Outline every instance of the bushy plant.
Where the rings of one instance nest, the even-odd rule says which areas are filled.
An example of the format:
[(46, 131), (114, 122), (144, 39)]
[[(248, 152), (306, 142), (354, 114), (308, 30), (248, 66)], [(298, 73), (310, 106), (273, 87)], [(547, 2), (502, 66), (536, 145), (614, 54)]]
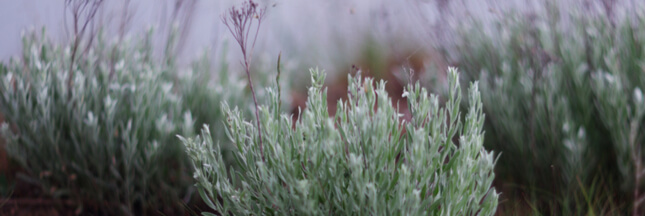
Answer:
[(195, 176), (200, 194), (210, 207), (223, 214), (238, 215), (432, 215), (492, 215), (496, 210), (498, 195), (490, 186), (494, 178), (493, 169), (496, 157), (483, 149), (483, 128), (484, 118), (477, 84), (470, 85), (469, 108), (463, 122), (460, 112), (461, 92), (456, 71), (451, 68), (449, 80), (450, 95), (445, 107), (440, 107), (438, 98), (417, 85), (408, 87), (404, 95), (408, 97), (413, 117), (409, 123), (401, 119), (402, 115), (390, 104), (384, 81), (374, 85), (373, 79), (350, 76), (349, 100), (338, 104), (337, 116), (331, 118), (327, 110), (326, 91), (322, 89), (325, 73), (312, 69), (312, 81), (306, 106), (297, 122), (292, 122), (291, 117), (280, 112), (279, 93), (269, 88), (270, 104), (259, 107), (264, 151), (261, 151), (257, 128), (253, 122), (244, 121), (238, 108), (230, 109), (226, 103), (222, 105), (225, 111), (229, 137), (236, 147), (233, 156), (237, 164), (236, 168), (223, 166), (221, 145), (213, 141), (208, 127), (204, 128), (201, 135), (194, 138), (181, 138), (195, 167)]
[(460, 54), (456, 64), (466, 71), (468, 80), (480, 80), (485, 112), (487, 116), (486, 130), (487, 134), (486, 145), (489, 149), (502, 152), (497, 168), (499, 184), (511, 200), (532, 200), (528, 203), (537, 213), (556, 214), (637, 214), (640, 208), (643, 181), (638, 176), (639, 165), (642, 160), (640, 136), (645, 131), (640, 126), (640, 103), (635, 98), (643, 87), (642, 77), (645, 33), (643, 29), (643, 16), (631, 17), (613, 25), (607, 17), (584, 14), (571, 14), (565, 18), (560, 17), (556, 9), (547, 7), (548, 14), (540, 14), (529, 19), (510, 15), (488, 33), (476, 25), (469, 25), (468, 30), (462, 33), (464, 39), (455, 48)]
[[(224, 121), (226, 117), (224, 112), (221, 108), (220, 104), (225, 101), (228, 105), (238, 107), (243, 116), (251, 117), (255, 110), (251, 93), (248, 88), (248, 83), (241, 73), (235, 73), (224, 60), (221, 61), (221, 65), (217, 68), (212, 64), (207, 55), (203, 55), (201, 59), (192, 63), (191, 70), (184, 73), (179, 74), (178, 77), (183, 97), (182, 103), (191, 113), (194, 119), (195, 129), (207, 124), (216, 129), (211, 132), (211, 136), (214, 141), (222, 144), (222, 150), (229, 153), (234, 147), (229, 140), (224, 129), (226, 127)], [(257, 83), (261, 86), (268, 86), (276, 84), (270, 75), (272, 71), (266, 69), (271, 67), (266, 66), (271, 64), (267, 62), (261, 62), (258, 70), (262, 69), (263, 71), (255, 75)], [(289, 91), (289, 86), (288, 71), (285, 71), (280, 80), (281, 91)], [(261, 88), (256, 93), (260, 102), (267, 102), (269, 99), (268, 92)], [(289, 97), (283, 97), (281, 101), (283, 109), (289, 108)], [(224, 153), (224, 157), (227, 164), (232, 165), (235, 163), (228, 153)], [(277, 66), (280, 67), (280, 61)]]
[(645, 86), (645, 77), (642, 76), (645, 66), (643, 59), (637, 60), (640, 68), (635, 69), (642, 75), (630, 77), (635, 74), (630, 71), (629, 64), (625, 65), (619, 64), (623, 62), (615, 51), (606, 56), (607, 71), (600, 70), (592, 75), (593, 90), (600, 119), (608, 130), (607, 136), (611, 138), (613, 150), (617, 156), (616, 163), (621, 179), (620, 188), (632, 193), (632, 215), (641, 215), (645, 198), (643, 187), (645, 172), (643, 152), (645, 128), (643, 122), (645, 115), (645, 103), (641, 89)]
[(172, 74), (153, 59), (149, 36), (137, 41), (107, 44), (100, 35), (97, 42), (84, 52), (78, 52), (72, 64), (70, 46), (58, 46), (48, 41), (44, 34), (40, 36), (33, 34), (23, 38), (24, 53), (21, 59), (11, 61), (7, 67), (0, 70), (1, 111), (7, 119), (7, 124), (2, 124), (2, 136), (7, 139), (6, 149), (9, 155), (21, 164), (27, 174), (22, 178), (39, 186), (52, 197), (72, 199), (88, 211), (103, 214), (149, 214), (159, 211), (179, 210), (183, 209), (182, 200), (189, 196), (188, 190), (192, 181), (189, 175), (191, 169), (185, 155), (184, 147), (176, 142), (176, 134), (193, 135), (193, 120), (188, 110), (184, 108), (181, 96), (176, 90)]

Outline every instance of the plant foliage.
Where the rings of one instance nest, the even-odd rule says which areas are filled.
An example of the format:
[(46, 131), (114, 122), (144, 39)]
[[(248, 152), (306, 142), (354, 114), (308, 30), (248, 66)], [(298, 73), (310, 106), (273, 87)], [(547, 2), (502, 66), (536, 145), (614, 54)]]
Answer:
[[(189, 111), (185, 109), (170, 73), (153, 60), (149, 37), (133, 43), (126, 41), (112, 45), (105, 43), (100, 35), (97, 43), (85, 53), (77, 53), (76, 61), (70, 66), (70, 46), (57, 46), (46, 40), (44, 34), (40, 37), (33, 34), (23, 38), (24, 53), (21, 59), (12, 61), (6, 68), (0, 69), (1, 80), (0, 85), (0, 108), (9, 123), (2, 125), (2, 134), (7, 140), (6, 148), (9, 155), (20, 163), (28, 175), (24, 179), (41, 186), (44, 191), (56, 198), (68, 198), (81, 204), (85, 209), (109, 214), (145, 214), (179, 207), (191, 184), (190, 167), (186, 157), (184, 147), (176, 142), (175, 134), (194, 135), (193, 120)], [(73, 70), (71, 86), (66, 81)]]
[(487, 115), (486, 131), (488, 135), (486, 145), (489, 149), (502, 152), (497, 169), (499, 182), (502, 187), (515, 187), (502, 190), (512, 199), (520, 194), (529, 193), (532, 207), (541, 214), (636, 214), (642, 210), (643, 190), (643, 135), (645, 130), (642, 126), (644, 109), (641, 90), (645, 87), (643, 78), (645, 49), (645, 23), (642, 15), (636, 15), (614, 24), (607, 17), (584, 14), (571, 14), (565, 19), (559, 15), (557, 8), (547, 8), (548, 16), (539, 16), (534, 19), (524, 19), (514, 16), (502, 20), (491, 32), (487, 33), (475, 25), (463, 33), (463, 42), (455, 47), (461, 53), (457, 64), (466, 71), (469, 80), (480, 80), (484, 109)]
[(339, 103), (337, 115), (331, 118), (327, 111), (326, 92), (323, 88), (324, 72), (312, 70), (312, 82), (306, 107), (297, 122), (292, 122), (290, 116), (281, 114), (279, 96), (274, 89), (267, 89), (270, 97), (269, 105), (260, 107), (265, 161), (258, 145), (259, 139), (255, 123), (244, 121), (239, 110), (223, 104), (230, 141), (235, 145), (233, 157), (238, 165), (234, 168), (224, 166), (221, 144), (212, 141), (209, 127), (204, 127), (201, 135), (194, 138), (180, 137), (193, 163), (199, 192), (208, 205), (220, 213), (235, 215), (492, 215), (497, 208), (498, 194), (491, 188), (495, 158), (492, 153), (483, 149), (483, 129), (484, 117), (477, 84), (472, 84), (469, 93), (469, 109), (463, 121), (460, 113), (461, 91), (456, 70), (451, 68), (449, 77), (450, 95), (444, 108), (440, 107), (438, 98), (417, 85), (408, 87), (403, 96), (408, 97), (413, 116), (410, 122), (405, 121), (389, 101), (384, 82), (375, 84), (371, 78), (351, 77), (347, 101)]

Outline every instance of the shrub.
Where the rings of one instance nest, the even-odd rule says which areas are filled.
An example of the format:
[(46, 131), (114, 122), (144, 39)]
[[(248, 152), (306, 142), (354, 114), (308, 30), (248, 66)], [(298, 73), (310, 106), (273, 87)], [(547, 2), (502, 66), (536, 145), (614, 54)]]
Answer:
[[(643, 122), (643, 117), (645, 117), (645, 104), (641, 88), (645, 86), (645, 80), (642, 76), (631, 79), (628, 77), (633, 73), (628, 73), (624, 66), (619, 64), (620, 60), (616, 59), (616, 55), (609, 54), (606, 58), (608, 65), (608, 71), (599, 71), (593, 74), (592, 81), (594, 85), (593, 91), (596, 98), (596, 108), (598, 109), (599, 117), (608, 130), (607, 136), (610, 138), (613, 144), (614, 151), (617, 156), (617, 167), (621, 177), (621, 182), (620, 187), (632, 193), (632, 215), (641, 215), (645, 198), (643, 187), (645, 172), (643, 152), (645, 128)], [(642, 71), (645, 69), (645, 65), (641, 63)]]
[[(195, 128), (201, 128), (205, 123), (215, 129), (210, 133), (213, 140), (222, 144), (222, 150), (225, 152), (231, 152), (234, 147), (228, 138), (225, 131), (225, 113), (221, 108), (220, 104), (224, 101), (232, 106), (238, 107), (243, 116), (251, 117), (255, 109), (253, 100), (248, 87), (248, 82), (242, 73), (237, 73), (229, 68), (225, 61), (221, 60), (221, 66), (216, 69), (209, 59), (207, 55), (203, 55), (201, 59), (192, 63), (191, 70), (185, 73), (179, 74), (178, 78), (183, 98), (182, 103), (191, 113), (194, 119)], [(265, 61), (260, 61), (258, 70), (264, 70), (254, 75), (255, 78), (254, 83), (263, 86), (270, 86), (272, 80), (267, 70), (269, 63)], [(289, 86), (288, 71), (282, 71), (283, 74), (279, 83), (282, 91), (289, 90)], [(263, 102), (268, 102), (268, 93), (259, 87), (256, 91), (258, 101)], [(289, 107), (289, 97), (284, 97), (281, 101), (284, 111)], [(229, 153), (225, 153), (224, 156), (226, 164), (233, 165), (234, 162)], [(214, 73), (217, 77), (211, 77)], [(224, 52), (223, 56), (227, 56)]]
[[(9, 124), (2, 124), (2, 134), (7, 140), (6, 148), (9, 155), (21, 164), (27, 173), (23, 179), (36, 184), (52, 197), (72, 199), (87, 210), (103, 214), (147, 214), (158, 211), (181, 210), (183, 196), (189, 196), (188, 190), (192, 181), (189, 175), (191, 170), (182, 145), (177, 144), (175, 134), (194, 135), (193, 120), (189, 112), (183, 107), (181, 95), (177, 92), (171, 72), (156, 62), (152, 56), (150, 37), (132, 43), (127, 41), (109, 46), (99, 35), (98, 42), (84, 53), (78, 52), (74, 63), (70, 65), (70, 46), (59, 47), (34, 34), (23, 38), (24, 53), (21, 60), (12, 60), (7, 68), (0, 69), (0, 90), (1, 94), (0, 107)], [(71, 71), (74, 71), (71, 84), (67, 82)]]
[[(484, 109), (488, 117), (486, 125), (487, 136), (486, 145), (488, 149), (502, 152), (497, 169), (499, 183), (512, 201), (522, 197), (531, 201), (530, 205), (536, 212), (546, 214), (629, 214), (627, 206), (640, 206), (643, 179), (637, 177), (642, 145), (640, 141), (645, 130), (639, 126), (642, 121), (642, 105), (635, 99), (645, 84), (642, 80), (643, 63), (643, 42), (645, 35), (642, 16), (631, 17), (613, 25), (607, 17), (571, 14), (567, 19), (561, 18), (554, 8), (547, 8), (550, 16), (537, 16), (532, 20), (508, 16), (489, 34), (475, 26), (462, 33), (462, 43), (455, 46), (460, 55), (456, 64), (467, 72), (468, 80), (480, 80)], [(637, 214), (640, 207), (632, 208), (632, 213)]]
[(493, 215), (497, 205), (498, 194), (490, 186), (494, 177), (492, 170), (495, 162), (494, 154), (483, 149), (483, 125), (484, 119), (477, 83), (470, 86), (469, 109), (462, 123), (459, 109), (461, 93), (456, 70), (450, 69), (450, 96), (445, 108), (439, 108), (438, 96), (431, 96), (418, 85), (408, 87), (405, 93), (413, 114), (411, 122), (403, 121), (395, 108), (390, 105), (383, 81), (374, 86), (372, 78), (350, 77), (349, 100), (339, 104), (337, 115), (331, 119), (327, 111), (326, 92), (322, 87), (325, 74), (312, 69), (312, 79), (307, 106), (298, 122), (292, 122), (289, 116), (280, 112), (279, 94), (269, 88), (270, 105), (259, 107), (264, 150), (260, 150), (256, 123), (244, 121), (237, 107), (231, 110), (227, 104), (221, 105), (225, 111), (229, 137), (236, 147), (233, 155), (237, 168), (222, 167), (221, 145), (212, 141), (209, 127), (204, 127), (201, 135), (194, 138), (181, 138), (195, 167), (195, 176), (200, 194), (210, 207), (221, 213), (236, 215), (393, 215), (439, 214), (444, 215)]

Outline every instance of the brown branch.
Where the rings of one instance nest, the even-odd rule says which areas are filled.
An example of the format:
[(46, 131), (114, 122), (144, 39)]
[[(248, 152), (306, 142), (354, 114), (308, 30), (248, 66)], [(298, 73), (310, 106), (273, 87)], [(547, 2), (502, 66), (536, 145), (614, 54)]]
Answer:
[[(238, 9), (235, 7), (230, 8), (227, 15), (222, 16), (222, 20), (233, 36), (236, 41), (237, 41), (243, 56), (243, 63), (249, 84), (255, 106), (255, 114), (257, 123), (259, 140), (259, 145), (262, 161), (265, 162), (263, 147), (263, 143), (261, 125), (258, 109), (259, 109), (253, 84), (250, 71), (250, 66), (251, 58), (261, 23), (261, 22), (264, 17), (266, 8), (259, 8), (257, 3), (256, 3), (251, 0), (242, 4), (242, 8)], [(248, 51), (248, 39), (249, 33), (253, 24), (253, 19), (258, 19), (257, 26), (250, 53)]]
[[(68, 100), (71, 100), (72, 92), (72, 88), (74, 73), (74, 65), (79, 46), (86, 32), (88, 26), (94, 19), (97, 12), (104, 0), (65, 0), (66, 7), (71, 5), (71, 11), (73, 19), (73, 42), (71, 54), (71, 58), (68, 73), (68, 78), (67, 82), (68, 90)], [(79, 25), (82, 21), (82, 26), (79, 30)], [(92, 41), (91, 39), (87, 46), (89, 47)], [(86, 12), (86, 10), (89, 6), (89, 11)], [(84, 17), (83, 21), (80, 20)]]

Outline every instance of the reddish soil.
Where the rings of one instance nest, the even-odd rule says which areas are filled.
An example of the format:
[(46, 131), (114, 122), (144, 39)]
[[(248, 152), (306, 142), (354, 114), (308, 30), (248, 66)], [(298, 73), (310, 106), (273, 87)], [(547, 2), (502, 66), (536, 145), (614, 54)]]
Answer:
[(5, 176), (8, 181), (6, 186), (10, 188), (9, 194), (0, 194), (0, 215), (32, 216), (49, 215), (53, 216), (66, 215), (79, 215), (75, 213), (75, 205), (71, 202), (64, 201), (47, 198), (41, 193), (41, 189), (35, 186), (16, 179), (16, 173), (19, 172), (15, 167), (11, 167), (5, 171)]
[(81, 213), (74, 210), (73, 203), (66, 202), (48, 199), (10, 199), (2, 201), (0, 211), (0, 215), (30, 216), (45, 216), (74, 215), (78, 215)]

